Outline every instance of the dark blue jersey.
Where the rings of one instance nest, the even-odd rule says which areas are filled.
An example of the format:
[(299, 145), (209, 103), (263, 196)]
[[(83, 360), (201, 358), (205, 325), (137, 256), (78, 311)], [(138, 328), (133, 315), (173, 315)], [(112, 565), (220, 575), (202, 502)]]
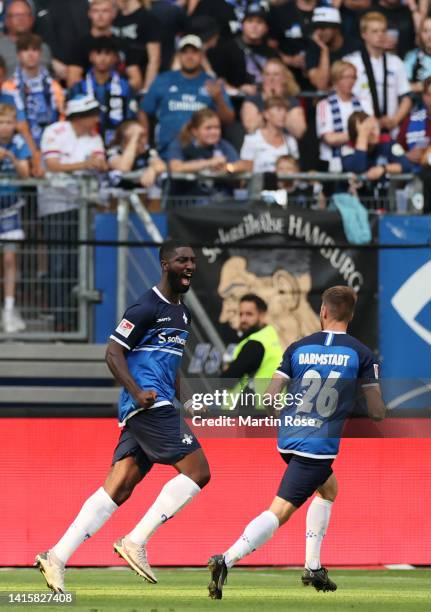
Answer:
[[(157, 398), (151, 409), (172, 404), (175, 393), (175, 382), (189, 332), (191, 318), (189, 310), (183, 303), (172, 304), (161, 294), (156, 286), (142, 295), (138, 302), (127, 309), (122, 320), (110, 337), (128, 350), (126, 357), (128, 367), (138, 386), (145, 390), (156, 390)], [(140, 409), (126, 389), (122, 388), (119, 401), (119, 418), (120, 426)]]
[(358, 174), (364, 174), (371, 168), (375, 166), (382, 166), (393, 163), (400, 163), (403, 172), (411, 172), (413, 169), (413, 165), (408, 159), (402, 146), (390, 139), (387, 135), (383, 135), (380, 142), (369, 151), (364, 151), (355, 149), (348, 145), (343, 146), (341, 149), (342, 166), (343, 172), (350, 172)]
[(281, 413), (281, 425), (278, 436), (278, 447), (281, 452), (290, 452), (307, 457), (322, 458), (334, 458), (338, 453), (340, 438), (345, 420), (352, 410), (358, 385), (377, 384), (378, 372), (377, 360), (371, 350), (357, 340), (346, 333), (340, 332), (325, 331), (313, 334), (289, 346), (285, 353), (280, 368), (276, 371), (291, 380), (289, 391), (296, 399), (284, 408)]

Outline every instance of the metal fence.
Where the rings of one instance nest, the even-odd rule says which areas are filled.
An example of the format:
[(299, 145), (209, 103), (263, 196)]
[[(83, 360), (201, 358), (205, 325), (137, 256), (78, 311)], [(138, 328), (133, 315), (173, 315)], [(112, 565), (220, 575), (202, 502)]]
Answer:
[(218, 175), (205, 172), (198, 175), (190, 173), (172, 173), (166, 181), (163, 188), (162, 207), (168, 210), (187, 207), (202, 207), (208, 205), (221, 204), (234, 201), (236, 205), (248, 205), (250, 200), (283, 206), (298, 206), (325, 210), (331, 204), (333, 193), (348, 193), (354, 195), (369, 211), (420, 214), (424, 207), (422, 182), (412, 174), (391, 175), (382, 183), (371, 182), (364, 176), (347, 173), (302, 173), (282, 174), (268, 173), (264, 175), (244, 173), (240, 175)]
[[(76, 181), (55, 176), (54, 180), (20, 182), (0, 177), (0, 245), (2, 252), (0, 271), (0, 298), (3, 304), (6, 290), (15, 294), (18, 323), (11, 331), (3, 317), (0, 340), (15, 338), (26, 340), (86, 340), (91, 337), (93, 303), (98, 297), (94, 285), (94, 247), (91, 243), (95, 204), (99, 205), (102, 199), (112, 202), (109, 210), (117, 212), (119, 246), (117, 262), (118, 282), (116, 315), (121, 316), (127, 304), (136, 298), (136, 287), (149, 286), (158, 281), (159, 265), (156, 249), (124, 246), (127, 242), (139, 243), (149, 237), (155, 242), (161, 241), (162, 233), (157, 230), (146, 207), (148, 194), (142, 189), (129, 191), (107, 188), (103, 196), (98, 181), (82, 178)], [(171, 195), (172, 182), (167, 181), (160, 194), (159, 209), (168, 210), (180, 207), (200, 207), (219, 202), (247, 208), (253, 200), (288, 207), (292, 205), (323, 209), (331, 199), (319, 185), (351, 181), (352, 175), (300, 174), (278, 176), (281, 181), (295, 181), (312, 188), (294, 196), (284, 189), (274, 190), (262, 189), (262, 177), (249, 175), (231, 178), (237, 183), (230, 192), (184, 195)], [(421, 209), (413, 199), (421, 194), (418, 187), (406, 191), (405, 185), (413, 178), (409, 175), (394, 177), (385, 192), (375, 193), (363, 201), (371, 211), (386, 211), (417, 212)], [(172, 175), (171, 180), (182, 180), (191, 185), (202, 179), (206, 185), (216, 187), (220, 177), (226, 186), (226, 177), (187, 175)], [(201, 321), (205, 318), (204, 308), (194, 300), (193, 306)], [(63, 207), (53, 214), (49, 207), (61, 202)], [(213, 345), (221, 344), (214, 331)], [(284, 191), (285, 201), (276, 200)], [(16, 290), (12, 290), (15, 276)], [(16, 241), (7, 243), (5, 239)]]
[[(89, 333), (89, 300), (94, 297), (92, 255), (92, 246), (78, 245), (76, 241), (88, 241), (90, 237), (92, 212), (89, 194), (92, 189), (91, 182), (84, 180), (75, 183), (73, 197), (70, 191), (70, 181), (65, 185), (57, 184), (54, 188), (51, 182), (29, 181), (25, 183), (3, 179), (0, 184), (0, 239), (16, 242), (1, 242), (2, 262), (0, 280), (0, 295), (3, 304), (6, 295), (15, 294), (15, 305), (12, 315), (3, 308), (0, 340), (15, 337), (25, 340), (87, 340)], [(68, 206), (59, 207), (59, 212), (45, 215), (47, 202), (51, 195), (67, 202)]]

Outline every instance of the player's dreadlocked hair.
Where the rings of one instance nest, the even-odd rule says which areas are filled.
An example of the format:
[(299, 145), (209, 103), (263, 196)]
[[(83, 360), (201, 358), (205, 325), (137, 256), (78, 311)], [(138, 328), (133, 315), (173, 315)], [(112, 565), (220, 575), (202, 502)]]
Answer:
[(161, 263), (165, 259), (169, 258), (174, 252), (178, 248), (184, 247), (188, 247), (192, 248), (189, 242), (175, 239), (167, 239), (161, 246), (159, 250), (159, 259)]

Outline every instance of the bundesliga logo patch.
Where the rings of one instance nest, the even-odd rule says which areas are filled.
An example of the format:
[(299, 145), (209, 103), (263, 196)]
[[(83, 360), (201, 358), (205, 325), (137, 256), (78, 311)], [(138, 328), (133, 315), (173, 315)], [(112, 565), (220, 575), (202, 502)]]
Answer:
[(125, 338), (128, 338), (130, 334), (133, 330), (135, 327), (135, 325), (126, 319), (123, 319), (119, 324), (116, 329), (115, 331), (119, 334)]

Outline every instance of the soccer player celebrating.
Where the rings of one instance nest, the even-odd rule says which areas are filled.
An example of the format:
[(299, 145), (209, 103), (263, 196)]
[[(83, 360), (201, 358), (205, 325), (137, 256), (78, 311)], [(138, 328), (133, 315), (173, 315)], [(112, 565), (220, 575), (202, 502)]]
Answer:
[[(369, 414), (372, 418), (383, 419), (385, 410), (378, 381), (378, 366), (371, 351), (347, 333), (347, 328), (353, 316), (356, 300), (356, 293), (348, 286), (334, 286), (323, 292), (320, 316), (322, 330), (290, 345), (284, 354), (281, 365), (274, 375), (267, 392), (274, 399), (290, 380), (290, 391), (301, 394), (302, 398), (292, 409), (285, 407), (281, 414), (281, 425), (278, 435), (278, 449), (283, 459), (288, 465), (276, 495), (269, 508), (250, 522), (239, 539), (222, 555), (215, 555), (208, 560), (211, 577), (209, 592), (211, 599), (220, 599), (229, 568), (269, 540), (273, 535), (311, 495), (317, 492), (308, 509), (306, 520), (306, 561), (301, 580), (305, 586), (312, 585), (319, 591), (336, 591), (336, 584), (329, 579), (327, 570), (320, 563), (321, 544), (328, 527), (332, 506), (337, 494), (338, 484), (331, 467), (338, 451), (342, 427), (355, 399), (355, 391), (358, 380), (363, 390)], [(287, 417), (300, 417), (301, 425), (290, 426)]]
[(147, 560), (146, 544), (156, 529), (174, 515), (197, 495), (210, 479), (209, 467), (202, 449), (185, 422), (173, 407), (177, 375), (188, 334), (191, 314), (181, 301), (181, 295), (187, 292), (196, 268), (195, 255), (191, 247), (179, 241), (166, 241), (160, 249), (162, 276), (160, 282), (141, 296), (137, 302), (126, 310), (124, 317), (110, 337), (106, 355), (107, 364), (115, 377), (123, 386), (119, 402), (119, 419), (122, 430), (112, 461), (112, 466), (102, 487), (87, 499), (76, 518), (56, 545), (47, 551), (36, 556), (36, 563), (52, 591), (65, 592), (64, 577), (65, 565), (72, 554), (85, 540), (98, 531), (111, 516), (130, 496), (135, 487), (156, 463), (172, 465), (179, 473), (165, 484), (156, 500), (132, 531), (115, 542), (114, 549), (129, 565), (132, 569), (149, 582), (156, 583), (156, 578)]

